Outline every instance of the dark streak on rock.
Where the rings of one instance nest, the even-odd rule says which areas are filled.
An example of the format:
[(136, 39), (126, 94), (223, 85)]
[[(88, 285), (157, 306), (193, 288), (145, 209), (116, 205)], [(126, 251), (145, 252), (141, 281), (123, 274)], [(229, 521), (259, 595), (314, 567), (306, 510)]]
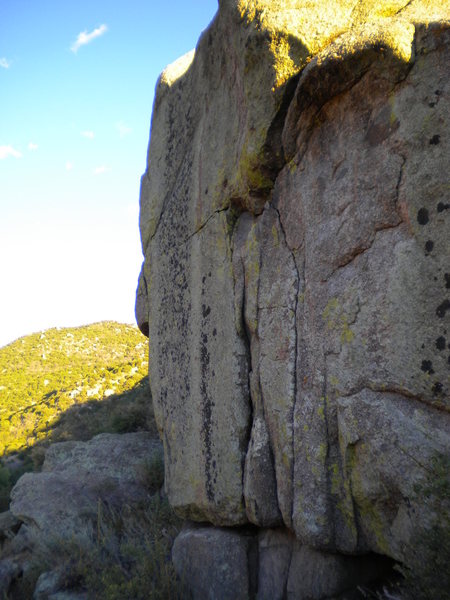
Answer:
[(432, 252), (434, 246), (434, 242), (432, 240), (428, 240), (425, 244), (425, 249), (426, 253), (428, 253)]
[(441, 351), (442, 350), (444, 350), (446, 346), (446, 341), (444, 337), (443, 336), (439, 336), (436, 340), (436, 348)]
[(433, 385), (432, 390), (432, 392), (435, 396), (442, 393), (443, 389), (443, 387), (442, 383), (438, 382), (437, 382)]
[(215, 472), (214, 463), (212, 456), (212, 441), (211, 437), (212, 427), (212, 409), (214, 404), (208, 394), (207, 384), (209, 377), (209, 373), (210, 356), (207, 349), (207, 338), (206, 334), (202, 334), (200, 348), (201, 372), (201, 382), (200, 386), (203, 404), (202, 407), (202, 434), (204, 446), (205, 460), (205, 485), (208, 501), (214, 502), (215, 498), (214, 491), (214, 480), (218, 474)]
[(420, 208), (417, 214), (417, 220), (420, 225), (424, 225), (428, 223), (429, 219), (429, 214), (427, 209), (425, 208)]
[(432, 366), (432, 362), (429, 360), (423, 360), (421, 366), (421, 370), (431, 375), (434, 374), (434, 370)]
[[(208, 501), (212, 503), (215, 501), (214, 484), (217, 479), (217, 472), (213, 458), (212, 444), (213, 412), (214, 402), (210, 397), (208, 391), (208, 382), (210, 379), (210, 355), (208, 351), (208, 337), (205, 331), (205, 319), (209, 315), (211, 308), (202, 303), (202, 316), (203, 318), (201, 330), (202, 332), (200, 340), (200, 358), (201, 374), (200, 389), (202, 401), (202, 424), (201, 433), (204, 447), (205, 467), (205, 490)], [(202, 296), (206, 295), (204, 285), (201, 291)], [(204, 276), (202, 282), (205, 284), (206, 279)]]
[(436, 145), (440, 143), (440, 135), (436, 134), (429, 140), (429, 144), (432, 145)]
[(436, 315), (440, 318), (444, 318), (447, 310), (450, 310), (450, 300), (446, 298), (436, 309)]

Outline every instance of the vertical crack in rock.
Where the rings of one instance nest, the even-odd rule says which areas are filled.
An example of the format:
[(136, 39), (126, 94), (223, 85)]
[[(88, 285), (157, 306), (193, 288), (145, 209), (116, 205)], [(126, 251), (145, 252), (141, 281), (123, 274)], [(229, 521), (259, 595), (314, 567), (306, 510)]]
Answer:
[[(267, 321), (265, 306), (270, 301), (267, 288), (270, 283), (277, 285), (275, 281), (268, 279), (266, 259), (268, 250), (265, 246), (267, 239), (266, 232), (268, 217), (265, 210), (256, 218), (246, 212), (242, 214), (234, 240), (234, 266), (237, 276), (243, 283), (238, 285), (238, 290), (242, 289), (240, 304), (242, 324), (248, 343), (251, 362), (249, 366), (249, 386), (252, 409), (252, 419), (249, 443), (246, 452), (244, 476), (244, 492), (247, 515), (250, 521), (256, 525), (269, 527), (280, 525), (282, 521), (278, 500), (275, 470), (275, 450), (280, 451), (280, 445), (285, 442), (279, 435), (280, 429), (278, 425), (279, 415), (272, 414), (274, 399), (272, 385), (260, 377), (270, 371), (270, 359), (267, 354), (273, 352), (270, 342), (275, 341), (269, 330), (276, 321)], [(283, 485), (290, 485), (290, 477), (285, 477)], [(268, 331), (269, 335), (269, 347), (266, 346)]]
[(247, 424), (246, 433), (242, 441), (241, 449), (242, 461), (241, 459), (242, 473), (241, 481), (242, 483), (242, 502), (244, 506), (246, 505), (245, 498), (245, 462), (248, 454), (251, 441), (251, 434), (254, 418), (254, 408), (251, 396), (251, 384), (250, 380), (251, 368), (251, 341), (245, 318), (246, 295), (245, 276), (245, 267), (243, 258), (241, 254), (242, 249), (239, 245), (242, 241), (236, 239), (239, 233), (239, 219), (242, 214), (232, 207), (230, 207), (230, 214), (227, 214), (229, 226), (228, 233), (230, 244), (231, 259), (233, 283), (234, 317), (235, 326), (238, 336), (242, 339), (245, 348), (247, 369), (246, 378), (247, 378), (248, 404), (249, 415)]
[[(289, 422), (291, 430), (291, 451), (292, 455), (291, 466), (291, 481), (293, 486), (294, 480), (294, 466), (295, 460), (294, 437), (294, 410), (298, 392), (297, 379), (298, 345), (297, 314), (301, 282), (294, 252), (289, 246), (287, 239), (286, 233), (279, 210), (270, 203), (271, 208), (276, 212), (281, 232), (282, 232), (284, 245), (290, 252), (295, 273), (295, 281), (293, 317), (294, 331), (292, 370), (292, 387), (293, 391), (292, 400), (292, 404), (289, 416)], [(289, 513), (292, 521), (286, 525), (292, 526), (293, 512), (293, 493), (291, 493), (291, 498)]]

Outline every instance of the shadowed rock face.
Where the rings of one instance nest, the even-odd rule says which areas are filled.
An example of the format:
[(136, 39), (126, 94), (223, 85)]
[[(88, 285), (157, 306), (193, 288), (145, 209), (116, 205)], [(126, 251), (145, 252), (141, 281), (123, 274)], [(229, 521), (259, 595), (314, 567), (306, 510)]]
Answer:
[(226, 526), (250, 523), (263, 528), (286, 527), (304, 544), (326, 552), (361, 553), (374, 551), (406, 562), (418, 531), (426, 531), (447, 507), (432, 483), (447, 463), (450, 437), (449, 403), (450, 315), (448, 160), (448, 111), (449, 9), (442, 2), (333, 2), (278, 2), (222, 1), (215, 19), (201, 37), (196, 50), (168, 68), (157, 83), (147, 170), (142, 179), (140, 228), (145, 259), (138, 286), (136, 311), (139, 327), (150, 336), (150, 381), (166, 459), (166, 486), (171, 504), (187, 519)]

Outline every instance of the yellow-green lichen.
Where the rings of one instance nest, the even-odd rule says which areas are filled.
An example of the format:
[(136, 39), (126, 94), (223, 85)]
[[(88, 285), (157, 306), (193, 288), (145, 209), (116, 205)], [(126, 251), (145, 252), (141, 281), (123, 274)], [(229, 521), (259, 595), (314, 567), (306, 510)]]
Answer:
[(354, 338), (354, 333), (350, 328), (347, 323), (343, 322), (343, 327), (341, 333), (341, 343), (350, 343)]
[[(325, 419), (324, 405), (322, 405), (318, 407), (317, 412), (318, 416), (323, 420)], [(325, 402), (325, 398), (323, 396), (320, 401)]]
[(323, 318), (326, 322), (327, 328), (330, 330), (337, 330), (340, 334), (340, 338), (341, 344), (351, 343), (355, 337), (354, 333), (350, 327), (350, 319), (348, 314), (344, 310), (335, 296), (329, 300), (323, 312)]
[(339, 385), (339, 379), (333, 375), (329, 378), (330, 385), (334, 388), (337, 388)]
[(347, 527), (351, 535), (355, 545), (356, 545), (358, 538), (358, 532), (355, 520), (355, 518), (351, 496), (347, 495), (345, 498), (338, 502), (336, 506), (342, 516)]
[(282, 455), (282, 462), (285, 468), (289, 469), (291, 465), (291, 460), (289, 455), (285, 452), (283, 452)]
[(319, 446), (318, 452), (317, 454), (318, 458), (321, 463), (325, 463), (326, 458), (328, 453), (328, 445), (326, 442), (322, 442)]
[(274, 246), (278, 246), (279, 244), (279, 235), (278, 230), (275, 224), (273, 224), (271, 232), (272, 232), (273, 242), (274, 240)]
[(329, 468), (329, 470), (331, 477), (331, 490), (332, 494), (337, 495), (339, 494), (341, 480), (340, 482), (340, 474), (339, 467), (337, 463), (332, 463)]
[[(270, 43), (270, 52), (272, 53), (274, 62), (275, 79), (272, 91), (274, 91), (282, 85), (300, 70), (301, 65), (298, 54), (291, 47), (289, 36), (283, 33), (277, 32), (272, 37)], [(297, 54), (297, 61), (294, 61), (293, 57)]]
[(243, 149), (239, 162), (238, 180), (237, 181), (239, 187), (247, 192), (247, 196), (249, 197), (251, 192), (270, 190), (273, 186), (273, 181), (265, 174), (261, 170), (261, 164), (263, 164), (263, 157), (258, 154), (253, 154), (246, 145)]
[(389, 124), (391, 128), (398, 122), (398, 119), (396, 115), (395, 110), (396, 94), (392, 92), (389, 96), (389, 103), (391, 111), (390, 114), (389, 120)]
[(357, 543), (357, 529), (355, 521), (352, 497), (350, 484), (348, 479), (344, 476), (342, 474), (338, 464), (335, 462), (330, 465), (329, 469), (331, 484), (331, 493), (339, 498), (336, 504), (336, 506), (343, 518), (347, 528), (355, 544)]
[[(376, 504), (372, 499), (367, 497), (359, 470), (357, 464), (357, 460), (354, 448), (352, 446), (353, 454), (348, 464), (353, 464), (354, 466), (350, 471), (351, 482), (353, 497), (358, 508), (359, 513), (365, 526), (373, 537), (380, 552), (387, 555), (391, 554), (390, 546), (386, 534), (386, 528), (382, 516), (377, 508)], [(358, 445), (359, 450), (364, 448), (363, 444)]]

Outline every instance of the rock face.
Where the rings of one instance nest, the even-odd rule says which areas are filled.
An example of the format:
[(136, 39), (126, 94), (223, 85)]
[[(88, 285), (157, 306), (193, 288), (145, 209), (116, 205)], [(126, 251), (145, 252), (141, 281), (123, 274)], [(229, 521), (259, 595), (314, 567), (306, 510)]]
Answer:
[(20, 478), (11, 493), (11, 514), (24, 523), (27, 529), (41, 538), (63, 537), (70, 538), (73, 533), (97, 521), (100, 502), (116, 510), (127, 504), (131, 505), (148, 500), (149, 490), (145, 480), (145, 466), (153, 455), (162, 453), (160, 445), (148, 432), (122, 434), (100, 434), (86, 442), (64, 442), (53, 444), (47, 451), (42, 471), (38, 473), (27, 473)]
[[(196, 50), (165, 69), (157, 85), (146, 174), (142, 177), (140, 229), (145, 259), (138, 286), (136, 312), (139, 326), (150, 338), (150, 377), (157, 421), (164, 444), (167, 494), (173, 507), (187, 519), (222, 527), (252, 524), (269, 532), (273, 527), (312, 552), (385, 555), (408, 565), (417, 542), (439, 522), (439, 536), (449, 536), (448, 499), (436, 483), (448, 471), (450, 440), (449, 396), (450, 304), (449, 187), (445, 165), (449, 157), (449, 5), (440, 1), (316, 1), (222, 0), (214, 22), (201, 36)], [(281, 577), (284, 592), (302, 597), (293, 578)]]

